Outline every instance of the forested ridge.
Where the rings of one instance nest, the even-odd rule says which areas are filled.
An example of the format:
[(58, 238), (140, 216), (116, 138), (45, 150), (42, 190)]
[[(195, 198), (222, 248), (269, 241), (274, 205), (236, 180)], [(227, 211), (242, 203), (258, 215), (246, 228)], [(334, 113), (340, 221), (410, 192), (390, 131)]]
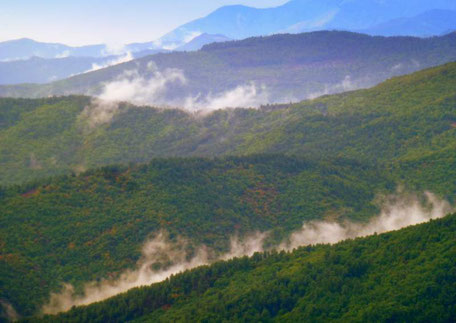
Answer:
[[(19, 99), (0, 99), (0, 184), (21, 183), (46, 176), (80, 171), (105, 165), (133, 162), (148, 162), (151, 158), (177, 156), (182, 157), (197, 156), (244, 155), (255, 153), (281, 153), (293, 155), (319, 157), (343, 157), (369, 163), (377, 162), (399, 170), (397, 174), (426, 187), (443, 195), (452, 196), (456, 189), (455, 184), (450, 182), (448, 186), (439, 186), (438, 181), (429, 184), (431, 176), (441, 178), (455, 172), (449, 165), (453, 165), (455, 159), (456, 109), (456, 62), (390, 80), (374, 88), (325, 97), (292, 105), (264, 107), (258, 110), (251, 109), (220, 110), (205, 116), (195, 116), (182, 111), (122, 105), (112, 121), (88, 130), (82, 111), (91, 101), (86, 97), (65, 97), (35, 100)], [(422, 166), (417, 173), (417, 164)]]
[[(446, 65), (390, 80), (374, 88), (321, 98), (290, 105), (267, 106), (260, 109), (220, 110), (206, 116), (195, 116), (179, 110), (138, 107), (123, 103), (111, 122), (89, 128), (82, 112), (91, 102), (91, 98), (75, 96), (40, 99), (0, 99), (0, 220), (0, 300), (5, 300), (24, 316), (37, 314), (52, 292), (60, 290), (63, 283), (71, 283), (79, 293), (85, 283), (119, 275), (123, 271), (137, 266), (143, 243), (155, 233), (165, 229), (172, 239), (187, 238), (190, 248), (205, 245), (220, 253), (228, 251), (231, 235), (244, 236), (256, 231), (271, 232), (266, 244), (272, 245), (281, 241), (310, 220), (320, 220), (365, 222), (380, 211), (378, 197), (394, 193), (401, 187), (406, 191), (422, 193), (426, 189), (454, 203), (456, 162), (456, 62)], [(376, 317), (366, 312), (347, 314), (358, 320)], [(322, 308), (316, 305), (315, 313), (306, 317), (324, 320)], [(415, 310), (397, 308), (400, 321)], [(264, 314), (278, 317), (280, 310), (268, 309)], [(192, 317), (199, 319), (205, 315), (196, 311)], [(153, 320), (161, 318), (159, 312), (151, 313)], [(442, 263), (429, 261), (429, 266), (438, 266)], [(227, 319), (235, 319), (227, 308)], [(427, 318), (432, 314), (417, 311)]]
[(236, 234), (241, 237), (256, 231), (271, 231), (270, 243), (278, 242), (306, 221), (322, 219), (363, 221), (378, 213), (381, 206), (374, 200), (378, 195), (395, 193), (396, 183), (381, 169), (349, 160), (317, 161), (279, 155), (258, 155), (247, 157), (229, 157), (222, 159), (160, 159), (144, 165), (130, 166), (113, 166), (86, 172), (78, 176), (61, 176), (41, 182), (0, 189), (0, 240), (2, 251), (0, 273), (2, 288), (0, 297), (8, 299), (20, 313), (32, 314), (49, 299), (49, 292), (58, 290), (64, 282), (80, 287), (83, 283), (110, 275), (135, 266), (140, 257), (141, 245), (153, 234), (165, 229), (173, 237), (183, 237), (196, 246), (203, 244), (220, 252), (229, 250), (230, 237)]
[(280, 252), (259, 253), (250, 258), (244, 257), (191, 270), (149, 287), (137, 288), (103, 302), (77, 308), (57, 316), (46, 316), (40, 319), (34, 318), (30, 322), (151, 322), (192, 321), (208, 322), (231, 321), (249, 321), (268, 322), (272, 321), (353, 322), (452, 322), (456, 316), (456, 215), (450, 215), (445, 218), (390, 233), (345, 241), (334, 246), (322, 245), (303, 247), (290, 253)]

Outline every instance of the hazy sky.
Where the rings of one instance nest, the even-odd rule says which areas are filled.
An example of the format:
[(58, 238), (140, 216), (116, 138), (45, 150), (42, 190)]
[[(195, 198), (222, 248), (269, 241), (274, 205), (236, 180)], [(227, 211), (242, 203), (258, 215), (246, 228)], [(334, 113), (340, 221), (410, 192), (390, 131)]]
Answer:
[(257, 7), (273, 7), (284, 3), (288, 0), (0, 0), (0, 41), (26, 37), (40, 41), (65, 43), (71, 45), (79, 45), (97, 43), (121, 44), (130, 42), (154, 40), (169, 31), (180, 25), (189, 21), (206, 15), (223, 5), (240, 4)]

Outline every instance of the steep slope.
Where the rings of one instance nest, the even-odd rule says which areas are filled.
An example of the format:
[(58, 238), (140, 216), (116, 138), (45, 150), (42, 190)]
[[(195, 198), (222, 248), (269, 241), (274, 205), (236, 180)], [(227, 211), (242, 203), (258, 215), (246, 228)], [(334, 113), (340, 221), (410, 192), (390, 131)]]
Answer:
[(100, 303), (74, 309), (58, 316), (49, 316), (31, 321), (56, 322), (117, 322), (224, 321), (279, 321), (302, 322), (345, 321), (355, 322), (378, 321), (450, 322), (456, 315), (456, 288), (455, 284), (456, 250), (456, 214), (445, 218), (391, 233), (343, 242), (333, 246), (322, 245), (301, 248), (291, 253), (275, 253), (257, 254), (251, 258), (242, 258), (201, 268), (175, 276), (162, 283), (134, 290)]
[[(138, 107), (123, 104), (112, 111), (112, 120), (90, 126), (97, 115), (88, 113), (100, 108), (87, 97), (66, 97), (34, 100), (24, 99), (0, 99), (0, 178), (2, 183), (18, 183), (45, 176), (71, 172), (113, 163), (146, 162), (154, 157), (167, 156), (211, 156), (232, 154), (279, 153), (320, 157), (340, 156), (373, 162), (387, 163), (393, 167), (408, 165), (408, 177), (418, 185), (432, 183), (428, 188), (451, 199), (456, 191), (455, 183), (446, 181), (429, 181), (431, 174), (445, 179), (445, 173), (436, 173), (444, 167), (453, 174), (453, 168), (456, 127), (456, 63), (446, 65), (390, 80), (370, 89), (319, 98), (293, 105), (267, 106), (260, 109), (236, 109), (220, 110), (205, 116), (195, 116), (179, 110)], [(438, 167), (414, 167), (433, 154), (445, 156), (437, 160), (443, 164)]]
[(417, 16), (404, 18), (395, 19), (369, 28), (370, 29), (362, 30), (360, 32), (372, 35), (379, 35), (390, 36), (397, 35), (426, 37), (444, 34), (456, 30), (456, 11), (444, 10), (429, 10)]
[[(202, 103), (210, 107), (212, 98), (230, 97), (240, 89), (254, 102), (271, 103), (296, 101), (324, 94), (328, 94), (372, 86), (391, 77), (409, 73), (425, 68), (456, 60), (456, 34), (427, 39), (398, 37), (384, 38), (345, 32), (317, 32), (297, 35), (278, 35), (209, 45), (197, 52), (160, 54), (132, 61), (124, 64), (45, 85), (0, 86), (0, 96), (29, 97), (46, 97), (50, 95), (64, 95), (73, 94), (98, 95), (104, 91), (105, 87), (104, 83), (118, 83), (133, 87), (131, 99), (143, 98), (141, 104), (165, 104), (175, 106)], [(182, 76), (165, 83), (164, 89), (154, 91), (145, 97), (137, 92), (144, 92), (148, 86), (153, 89), (169, 74), (178, 73)]]
[[(258, 9), (239, 5), (222, 7), (205, 17), (183, 25), (161, 38), (160, 43), (169, 46), (178, 47), (191, 35), (198, 33), (223, 34), (234, 39), (241, 39), (254, 36), (267, 35), (283, 32), (290, 32), (294, 33), (318, 30), (330, 30), (334, 29), (354, 31), (367, 28), (394, 19), (415, 16), (429, 10), (435, 9), (456, 10), (456, 4), (450, 0), (439, 0), (435, 1), (423, 0), (405, 0), (401, 1), (389, 0), (385, 1), (363, 0), (344, 1), (340, 0), (294, 0), (275, 8)], [(431, 27), (426, 34), (431, 33)], [(400, 29), (395, 30), (400, 35)]]
[(271, 231), (268, 242), (273, 243), (281, 240), (292, 231), (300, 228), (303, 222), (318, 219), (364, 221), (379, 212), (379, 204), (374, 200), (377, 194), (394, 192), (395, 185), (382, 170), (347, 160), (317, 161), (307, 159), (260, 155), (241, 158), (237, 157), (221, 159), (177, 159), (155, 160), (148, 164), (128, 167), (112, 167), (89, 171), (79, 176), (58, 177), (33, 184), (0, 189), (0, 299), (7, 301), (21, 314), (30, 315), (36, 313), (49, 299), (49, 293), (61, 289), (61, 283), (71, 283), (80, 291), (84, 283), (108, 277), (117, 277), (122, 270), (135, 268), (140, 261), (141, 247), (148, 238), (165, 229), (173, 239), (186, 239), (185, 250), (190, 252), (202, 244), (219, 252), (229, 250), (231, 236), (243, 238), (257, 231)]

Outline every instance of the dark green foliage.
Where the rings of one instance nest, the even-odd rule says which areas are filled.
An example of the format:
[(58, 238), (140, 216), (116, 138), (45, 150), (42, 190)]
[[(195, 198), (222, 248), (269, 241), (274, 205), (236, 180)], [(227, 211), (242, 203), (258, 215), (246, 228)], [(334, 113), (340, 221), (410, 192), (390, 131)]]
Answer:
[(172, 277), (164, 282), (147, 287), (134, 289), (103, 302), (77, 308), (57, 316), (46, 316), (40, 320), (36, 318), (30, 321), (57, 322), (172, 322), (181, 321), (190, 322), (250, 321), (325, 322), (329, 321), (348, 322), (452, 322), (456, 315), (456, 214), (445, 218), (395, 232), (347, 241), (332, 246), (324, 245), (300, 248), (291, 253), (275, 252), (256, 254), (251, 258), (246, 257), (199, 268)]
[(0, 298), (6, 298), (20, 313), (31, 314), (48, 299), (50, 291), (58, 290), (62, 282), (78, 285), (134, 266), (139, 258), (141, 246), (148, 236), (163, 229), (173, 236), (183, 236), (196, 245), (204, 244), (219, 251), (228, 250), (230, 237), (237, 232), (240, 236), (256, 231), (273, 230), (275, 239), (280, 240), (291, 231), (299, 228), (305, 220), (331, 218), (363, 220), (377, 213), (378, 209), (373, 201), (377, 193), (394, 191), (395, 184), (377, 168), (346, 160), (335, 160), (323, 162), (278, 155), (257, 155), (248, 157), (233, 157), (222, 159), (165, 159), (155, 160), (149, 164), (129, 167), (112, 166), (86, 172), (78, 176), (70, 175), (30, 184), (2, 189), (0, 199), (0, 285)]

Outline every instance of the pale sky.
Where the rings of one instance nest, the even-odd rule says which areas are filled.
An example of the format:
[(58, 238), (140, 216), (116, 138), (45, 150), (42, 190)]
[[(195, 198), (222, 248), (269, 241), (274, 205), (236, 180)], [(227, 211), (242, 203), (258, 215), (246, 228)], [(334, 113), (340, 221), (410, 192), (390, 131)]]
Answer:
[(0, 0), (0, 41), (22, 38), (31, 38), (38, 41), (49, 42), (57, 42), (72, 45), (82, 45), (98, 43), (107, 43), (112, 45), (139, 42), (152, 41), (182, 24), (204, 16), (223, 5), (241, 4), (254, 7), (272, 7), (280, 5), (289, 0)]

